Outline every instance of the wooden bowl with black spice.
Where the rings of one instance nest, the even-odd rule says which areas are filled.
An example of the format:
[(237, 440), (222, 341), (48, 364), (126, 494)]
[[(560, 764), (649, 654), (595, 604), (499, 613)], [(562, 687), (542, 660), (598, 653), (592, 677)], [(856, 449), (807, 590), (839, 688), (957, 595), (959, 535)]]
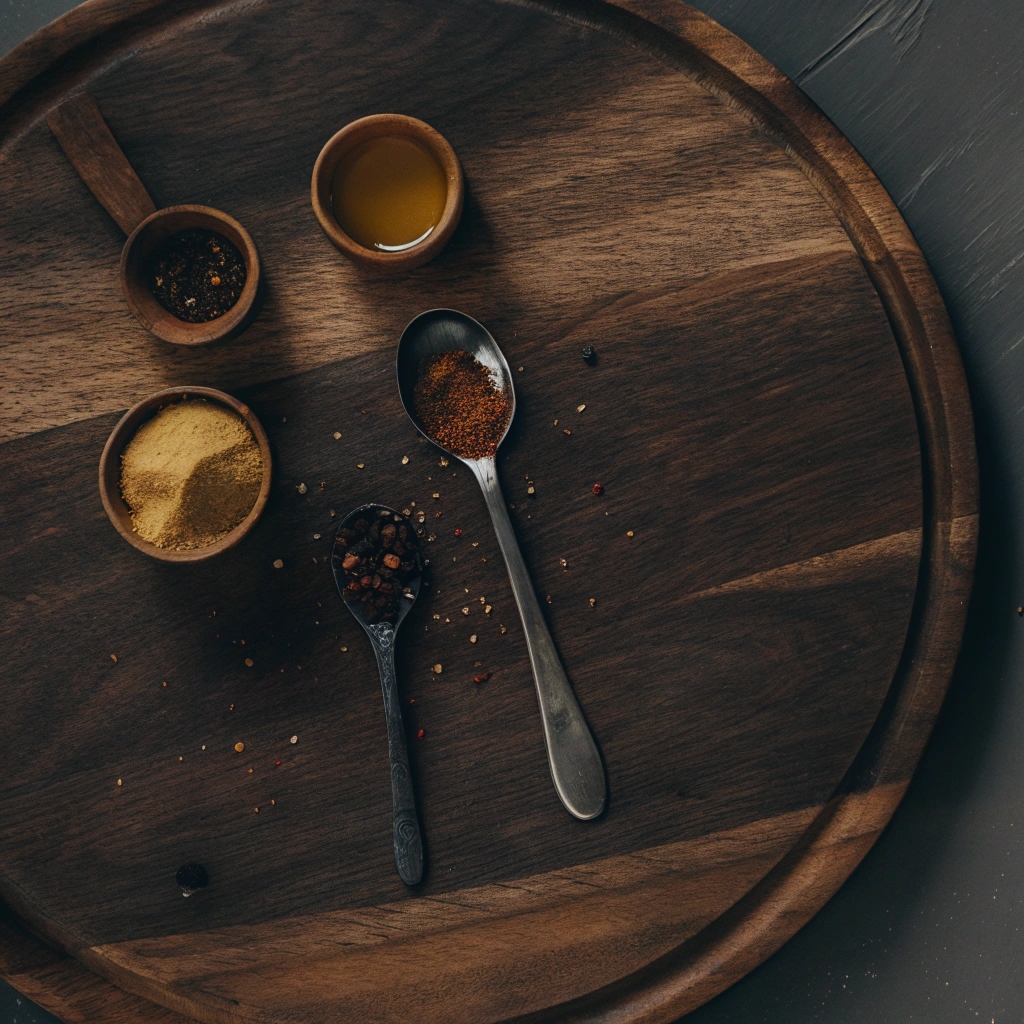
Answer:
[(222, 211), (203, 205), (177, 205), (158, 209), (116, 141), (91, 94), (77, 93), (50, 111), (46, 120), (65, 154), (93, 195), (128, 237), (121, 254), (120, 277), (125, 300), (140, 323), (156, 336), (175, 345), (196, 346), (234, 337), (244, 330), (256, 315), (261, 288), (260, 262), (254, 241), (240, 223)]
[[(247, 231), (234, 218), (213, 208), (188, 204), (160, 209), (146, 218), (134, 229), (123, 248), (120, 265), (121, 282), (126, 301), (137, 319), (157, 337), (174, 344), (194, 346), (238, 336), (255, 316), (260, 285), (260, 265), (256, 247)], [(181, 267), (192, 288), (171, 290), (161, 273), (166, 265), (173, 269)], [(228, 293), (234, 299), (223, 312), (217, 312), (217, 300)], [(190, 323), (190, 309), (195, 309), (202, 318)]]
[[(104, 508), (117, 531), (135, 548), (156, 559), (169, 562), (195, 562), (208, 559), (236, 545), (256, 525), (269, 496), (272, 473), (271, 453), (266, 433), (248, 405), (221, 391), (203, 387), (179, 387), (156, 392), (127, 411), (108, 438), (99, 464), (99, 489)], [(190, 411), (203, 411), (205, 423), (183, 422), (183, 431), (201, 444), (203, 429), (223, 432), (236, 430), (238, 443), (232, 449), (221, 443), (219, 452), (206, 458), (206, 479), (198, 481), (200, 499), (187, 495), (178, 499), (178, 507), (165, 516), (165, 536), (156, 536), (135, 520), (140, 510), (132, 508), (125, 496), (125, 455), (144, 427), (149, 427), (150, 458), (166, 466), (168, 452), (160, 452), (161, 437), (153, 437), (152, 423), (160, 416), (179, 414), (187, 404)], [(245, 503), (242, 511), (236, 513), (228, 530), (214, 528), (209, 543), (198, 543), (196, 539), (208, 525), (189, 532), (187, 519), (190, 509), (196, 518), (209, 517), (209, 511), (197, 506), (212, 491), (230, 501), (234, 475), (238, 493), (233, 500)], [(230, 507), (213, 510), (221, 516), (232, 516)], [(220, 477), (210, 476), (209, 464), (212, 460)], [(147, 531), (157, 542), (143, 536)], [(247, 430), (235, 429), (239, 424)]]

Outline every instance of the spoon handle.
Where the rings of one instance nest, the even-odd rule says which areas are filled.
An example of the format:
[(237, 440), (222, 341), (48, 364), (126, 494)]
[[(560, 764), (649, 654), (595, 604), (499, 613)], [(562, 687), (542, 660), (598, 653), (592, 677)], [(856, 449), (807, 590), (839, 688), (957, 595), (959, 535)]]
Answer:
[(126, 235), (130, 235), (138, 224), (156, 210), (153, 201), (116, 141), (91, 95), (80, 92), (49, 112), (47, 122), (66, 155), (86, 185)]
[(556, 791), (566, 809), (577, 818), (588, 821), (603, 811), (606, 795), (604, 768), (592, 736), (566, 676), (534, 590), (507, 512), (493, 458), (468, 462), (482, 489), (508, 573), (523, 626), (541, 712), (550, 769)]
[(395, 861), (399, 876), (409, 886), (421, 881), (423, 870), (423, 848), (409, 766), (394, 663), (394, 628), (389, 624), (382, 623), (369, 628), (380, 673), (387, 725), (393, 804), (393, 837)]

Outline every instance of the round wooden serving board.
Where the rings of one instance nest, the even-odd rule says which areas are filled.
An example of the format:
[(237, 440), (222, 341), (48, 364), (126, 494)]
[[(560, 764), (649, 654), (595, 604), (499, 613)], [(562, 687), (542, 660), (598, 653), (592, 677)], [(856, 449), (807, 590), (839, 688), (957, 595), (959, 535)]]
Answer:
[[(0, 566), (3, 650), (0, 813), (0, 975), (68, 1022), (496, 1022), (673, 1021), (767, 958), (839, 888), (885, 826), (913, 772), (952, 673), (970, 589), (977, 529), (976, 467), (969, 402), (955, 342), (932, 277), (898, 212), (851, 147), (791, 83), (724, 29), (675, 0), (520, 2), (90, 0), (0, 61)], [(561, 808), (550, 782), (524, 642), (483, 502), (469, 474), (417, 438), (399, 406), (393, 366), (398, 334), (413, 314), (436, 305), (463, 309), (489, 327), (513, 365), (520, 412), (498, 462), (517, 531), (569, 675), (606, 761), (610, 805), (597, 822), (577, 822)], [(248, 402), (268, 430), (275, 480), (264, 518), (237, 548), (200, 565), (159, 564), (126, 545), (105, 517), (95, 482), (102, 445), (123, 410), (156, 389), (184, 384), (220, 387)], [(159, 343), (130, 315), (117, 284), (121, 234), (71, 168), (44, 121), (48, 110), (78, 88), (89, 89), (157, 205), (198, 202), (228, 211), (252, 232), (265, 267), (266, 299), (255, 324), (236, 341), (193, 352)], [(381, 110), (421, 117), (448, 137), (465, 167), (468, 200), (458, 232), (439, 259), (401, 278), (367, 279), (328, 243), (309, 207), (309, 176), (322, 143), (349, 120)], [(335, 517), (368, 500), (426, 511), (433, 582), (402, 629), (399, 674), (429, 864), (423, 884), (408, 891), (394, 872), (384, 716), (370, 647), (336, 595), (327, 560)], [(174, 871), (191, 860), (208, 867), (210, 887), (182, 900)]]

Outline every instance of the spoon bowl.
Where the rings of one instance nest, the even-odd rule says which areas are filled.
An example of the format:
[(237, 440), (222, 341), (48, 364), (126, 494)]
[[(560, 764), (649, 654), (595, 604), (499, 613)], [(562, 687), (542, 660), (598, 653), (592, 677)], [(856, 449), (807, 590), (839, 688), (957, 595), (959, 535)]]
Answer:
[[(601, 758), (560, 660), (542, 612), (510, 520), (497, 475), (495, 452), (506, 436), (515, 413), (515, 398), (510, 369), (496, 341), (482, 325), (464, 313), (448, 309), (433, 309), (417, 316), (406, 326), (399, 343), (397, 357), (398, 386), (404, 408), (421, 434), (470, 468), (482, 490), (507, 570), (523, 626), (541, 713), (549, 765), (555, 790), (568, 812), (581, 820), (594, 819), (605, 809), (606, 785)], [(493, 384), (503, 395), (511, 408), (505, 429), (490, 455), (480, 459), (467, 458), (439, 443), (425, 428), (416, 412), (413, 393), (425, 357), (453, 350), (467, 351), (490, 371)]]
[(421, 313), (410, 322), (403, 332), (399, 343), (396, 362), (399, 391), (404, 408), (421, 434), (454, 457), (466, 462), (470, 461), (451, 451), (429, 434), (416, 414), (413, 393), (423, 360), (430, 355), (456, 350), (465, 350), (490, 371), (493, 383), (509, 404), (510, 412), (505, 430), (497, 443), (498, 447), (506, 436), (515, 414), (515, 393), (509, 366), (496, 341), (483, 325), (467, 315), (456, 310), (440, 308)]
[[(416, 601), (422, 580), (422, 564), (414, 527), (405, 516), (385, 506), (370, 503), (356, 508), (343, 519), (336, 533), (331, 565), (341, 598), (368, 635), (377, 660), (386, 714), (393, 802), (393, 842), (396, 867), (403, 882), (413, 886), (421, 880), (423, 871), (423, 847), (410, 771), (395, 668), (394, 651), (396, 632)], [(400, 563), (393, 569), (384, 561), (385, 553), (393, 555)], [(392, 527), (391, 539), (386, 539), (385, 529)], [(346, 594), (358, 594), (358, 599), (346, 598)]]

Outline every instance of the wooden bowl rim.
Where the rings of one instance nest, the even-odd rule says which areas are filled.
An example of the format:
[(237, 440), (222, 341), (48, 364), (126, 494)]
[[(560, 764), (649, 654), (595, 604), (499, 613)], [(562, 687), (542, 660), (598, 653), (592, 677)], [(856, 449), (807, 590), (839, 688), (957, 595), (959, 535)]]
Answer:
[[(200, 204), (181, 204), (159, 209), (142, 221), (125, 241), (120, 260), (120, 280), (125, 299), (134, 315), (145, 328), (162, 340), (175, 345), (196, 346), (208, 344), (234, 336), (246, 327), (260, 288), (261, 269), (258, 251), (248, 231), (235, 219), (225, 212)], [(211, 220), (221, 227), (221, 232), (240, 248), (246, 267), (246, 282), (236, 304), (222, 316), (208, 322), (194, 324), (180, 320), (160, 305), (145, 286), (138, 282), (132, 272), (133, 259), (142, 240), (154, 224), (171, 217), (183, 215), (197, 217), (195, 226), (215, 230), (201, 220)], [(181, 225), (176, 230), (188, 230), (188, 225)]]
[[(443, 135), (426, 122), (407, 115), (388, 113), (379, 113), (360, 118), (347, 124), (330, 138), (320, 151), (314, 166), (311, 185), (311, 200), (315, 215), (325, 234), (338, 249), (359, 265), (378, 272), (391, 273), (414, 269), (438, 255), (448, 242), (460, 219), (464, 200), (464, 180), (461, 165), (453, 148)], [(447, 193), (444, 211), (435, 229), (423, 243), (407, 250), (391, 253), (370, 249), (354, 241), (340, 226), (332, 210), (331, 191), (333, 175), (342, 156), (352, 148), (371, 138), (389, 135), (407, 136), (425, 146), (438, 161), (446, 175)]]
[[(192, 563), (206, 560), (238, 544), (251, 530), (262, 513), (269, 497), (272, 474), (272, 461), (268, 438), (259, 420), (248, 406), (227, 393), (208, 387), (182, 387), (162, 389), (132, 406), (121, 418), (106, 441), (99, 464), (99, 489), (104, 508), (114, 526), (124, 539), (141, 552), (161, 561), (179, 563)], [(163, 549), (143, 539), (125, 524), (130, 521), (130, 509), (119, 492), (120, 458), (126, 446), (141, 425), (166, 406), (190, 397), (202, 397), (222, 404), (240, 415), (252, 431), (259, 446), (263, 462), (263, 472), (260, 490), (252, 508), (244, 520), (224, 537), (207, 547), (187, 550)]]

